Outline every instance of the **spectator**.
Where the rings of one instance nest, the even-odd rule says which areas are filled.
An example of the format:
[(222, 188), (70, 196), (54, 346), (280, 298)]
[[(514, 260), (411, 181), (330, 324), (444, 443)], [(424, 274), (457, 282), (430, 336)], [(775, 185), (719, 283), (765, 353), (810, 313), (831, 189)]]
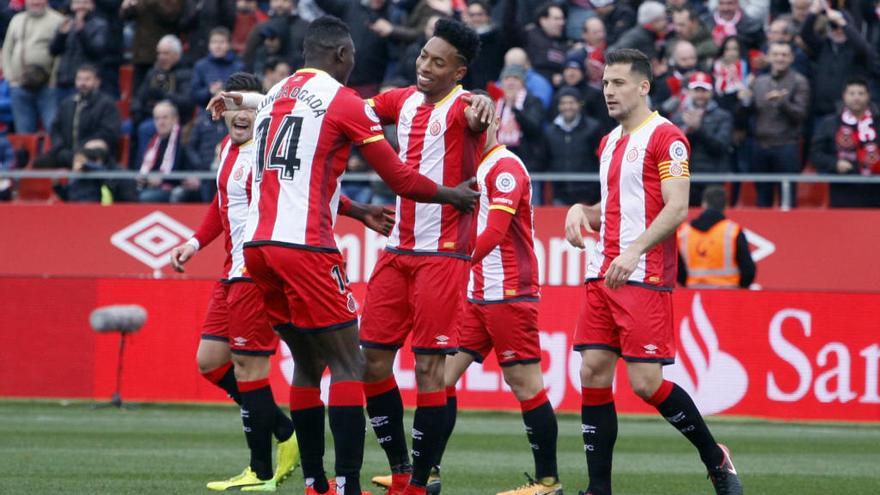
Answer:
[(753, 50), (758, 50), (764, 43), (765, 39), (762, 20), (751, 17), (741, 9), (738, 0), (718, 0), (717, 5), (714, 10), (711, 28), (714, 42), (720, 46), (725, 38), (735, 35), (739, 40), (745, 54)]
[[(796, 42), (797, 31), (794, 31), (790, 16), (781, 16), (769, 24), (766, 33), (768, 43), (780, 42), (792, 44), (794, 51), (794, 59), (793, 68), (810, 80), (812, 75), (811, 61), (805, 52), (800, 48)], [(769, 64), (766, 57), (767, 46), (764, 46), (761, 52), (752, 57), (752, 70), (756, 73), (762, 73), (768, 68)]]
[(11, 104), (10, 89), (8, 81), (3, 78), (1, 70), (0, 73), (0, 127), (5, 134), (13, 123), (12, 106)]
[(100, 90), (99, 70), (94, 65), (83, 65), (77, 72), (75, 78), (76, 93), (68, 96), (61, 104), (56, 118), (51, 128), (51, 148), (48, 154), (38, 158), (41, 162), (41, 168), (71, 168), (74, 152), (90, 140), (101, 140), (109, 150), (115, 150), (120, 136), (120, 115), (113, 98)]
[(748, 288), (755, 280), (756, 266), (752, 258), (746, 237), (740, 225), (733, 221), (726, 219), (723, 213), (727, 202), (725, 190), (717, 185), (706, 189), (702, 197), (702, 206), (704, 210), (696, 219), (680, 227), (677, 234), (679, 248), (678, 273), (677, 278), (681, 285), (693, 288)]
[(388, 19), (388, 0), (364, 0), (360, 1), (340, 0), (315, 0), (315, 4), (328, 13), (340, 18), (349, 26), (354, 44), (357, 48), (355, 55), (355, 67), (349, 79), (349, 86), (356, 90), (362, 97), (368, 98), (377, 95), (389, 62), (391, 43), (387, 36), (381, 36), (373, 29), (378, 21)]
[(599, 17), (594, 16), (587, 18), (583, 25), (582, 34), (582, 41), (576, 45), (568, 55), (568, 59), (575, 58), (580, 59), (587, 70), (586, 74), (589, 84), (598, 89), (601, 89), (605, 63), (604, 62), (604, 53), (607, 47), (605, 25)]
[[(868, 82), (862, 78), (854, 77), (847, 82), (843, 94), (843, 110), (837, 114), (828, 116), (820, 122), (811, 147), (811, 159), (820, 172), (848, 176), (880, 176), (880, 139), (873, 116), (876, 112), (876, 108), (872, 108), (870, 91)], [(875, 208), (880, 207), (880, 186), (873, 184), (830, 184), (830, 206), (835, 207)]]
[(813, 12), (808, 16), (802, 30), (801, 35), (816, 69), (816, 77), (812, 80), (813, 100), (812, 116), (817, 120), (836, 113), (838, 103), (847, 80), (854, 76), (867, 76), (876, 61), (875, 51), (849, 21), (849, 15), (829, 8), (821, 18)]
[(603, 22), (607, 32), (606, 37), (606, 41), (609, 46), (615, 44), (621, 35), (636, 25), (636, 13), (628, 2), (620, 0), (590, 0), (594, 7), (597, 14)]
[(159, 41), (155, 66), (148, 72), (145, 79), (132, 99), (131, 108), (132, 120), (137, 130), (136, 139), (136, 148), (138, 156), (142, 155), (149, 139), (156, 131), (152, 118), (152, 110), (155, 104), (163, 100), (168, 100), (175, 104), (179, 115), (184, 123), (192, 117), (194, 108), (191, 96), (191, 90), (192, 70), (181, 65), (182, 47), (180, 40), (175, 35), (168, 35)]
[(250, 63), (247, 70), (254, 73), (259, 73), (265, 70), (265, 65), (269, 59), (278, 59), (289, 60), (290, 58), (283, 52), (283, 43), (282, 38), (276, 27), (266, 24), (258, 27), (258, 32), (260, 43), (253, 52)]
[[(583, 114), (579, 94), (571, 88), (561, 88), (558, 95), (558, 115), (545, 131), (545, 152), (544, 161), (549, 172), (562, 173), (598, 173), (599, 165), (596, 151), (603, 134), (598, 121)], [(569, 205), (581, 202), (588, 204), (593, 204), (599, 201), (599, 187), (597, 182), (578, 182), (558, 181), (553, 183), (554, 205)]]
[(521, 30), (518, 25), (516, 19), (518, 0), (508, 0), (503, 3), (500, 26), (492, 22), (491, 11), (488, 3), (484, 0), (475, 0), (468, 3), (463, 18), (466, 24), (476, 31), (480, 38), (481, 44), (479, 53), (470, 66), (463, 83), (466, 88), (485, 89), (489, 83), (497, 78), (503, 66), (503, 58), (508, 49), (521, 43)]
[(797, 34), (801, 31), (806, 20), (810, 12), (810, 8), (813, 4), (813, 0), (790, 0), (790, 10), (792, 21), (792, 28)]
[[(730, 171), (729, 158), (733, 135), (733, 116), (717, 104), (713, 98), (713, 86), (711, 77), (702, 71), (691, 75), (687, 84), (688, 94), (680, 108), (672, 117), (671, 121), (686, 134), (691, 147), (689, 166), (692, 173), (725, 173)], [(703, 192), (707, 187), (707, 183), (691, 183), (690, 202), (691, 206), (699, 206)]]
[[(110, 152), (104, 141), (96, 139), (87, 141), (77, 150), (72, 159), (72, 170), (76, 172), (97, 172), (115, 169)], [(105, 187), (108, 183), (102, 179), (72, 179), (66, 188), (62, 189), (60, 194), (67, 202), (102, 202)]]
[(498, 132), (498, 140), (500, 144), (504, 144), (520, 157), (529, 170), (535, 171), (540, 169), (540, 155), (544, 113), (540, 100), (528, 93), (525, 82), (526, 78), (526, 70), (520, 66), (507, 66), (501, 72), (501, 85), (504, 95), (496, 103), (496, 114), (501, 120)]
[(51, 77), (55, 60), (49, 51), (49, 46), (58, 28), (64, 20), (62, 15), (47, 6), (47, 0), (25, 0), (25, 10), (13, 16), (7, 30), (2, 49), (2, 65), (5, 78), (9, 81), (11, 102), (16, 133), (32, 133), (37, 131), (39, 121), (45, 130), (50, 128), (56, 112), (57, 103), (54, 97), (54, 82)]
[(72, 0), (70, 5), (71, 15), (59, 27), (49, 47), (50, 53), (58, 58), (56, 77), (56, 99), (59, 105), (64, 99), (75, 91), (75, 80), (78, 68), (84, 64), (88, 64), (101, 67), (105, 58), (109, 58), (109, 34), (107, 21), (95, 13), (95, 5), (94, 0)]
[(718, 57), (713, 66), (713, 74), (715, 82), (716, 97), (722, 107), (735, 116), (741, 114), (742, 105), (748, 106), (747, 96), (747, 90), (751, 84), (749, 66), (742, 53), (739, 40), (734, 36), (729, 36), (722, 43), (719, 49)]
[(704, 24), (711, 19), (711, 14), (707, 6), (704, 2), (693, 0), (666, 0), (666, 5), (671, 14), (688, 9), (692, 9), (694, 17)]
[[(140, 174), (160, 172), (166, 174), (173, 171), (186, 171), (195, 168), (189, 161), (189, 154), (184, 151), (181, 145), (181, 128), (176, 105), (169, 101), (161, 101), (155, 105), (153, 111), (156, 133), (151, 138), (143, 155), (138, 158)], [(150, 177), (139, 180), (139, 202), (181, 202), (201, 199), (199, 179), (169, 180), (156, 177)]]
[(435, 15), (430, 18), (425, 25), (423, 35), (408, 46), (399, 59), (396, 72), (396, 78), (406, 82), (408, 86), (416, 83), (416, 62), (427, 40), (433, 37), (435, 23), (442, 17)]
[[(183, 129), (185, 151), (188, 155), (189, 168), (201, 170), (210, 170), (214, 161), (216, 148), (228, 132), (223, 119), (213, 120), (210, 113), (202, 110), (188, 127)], [(211, 193), (206, 196), (211, 197)]]
[(256, 0), (237, 0), (236, 5), (236, 16), (232, 38), (232, 47), (235, 52), (243, 57), (247, 40), (250, 33), (255, 30), (257, 25), (270, 19), (264, 12), (259, 9)]
[(610, 48), (631, 48), (640, 50), (651, 59), (659, 59), (663, 51), (664, 38), (668, 22), (665, 5), (653, 0), (644, 1), (639, 7), (637, 15), (637, 25), (625, 32), (620, 37)]
[(179, 28), (182, 33), (188, 33), (187, 65), (191, 65), (209, 54), (211, 38), (216, 28), (222, 28), (231, 33), (235, 26), (236, 18), (236, 0), (201, 0), (197, 2), (190, 0), (186, 2), (185, 17), (189, 16)]
[[(702, 22), (696, 12), (693, 8), (689, 7), (673, 11), (672, 18), (675, 33), (668, 46), (672, 47), (676, 46), (678, 41), (688, 41), (694, 46), (698, 60), (698, 64), (701, 70), (709, 69), (712, 59), (716, 56), (718, 48), (709, 29)], [(672, 56), (671, 49), (668, 55)]]
[(287, 62), (280, 58), (271, 58), (266, 61), (262, 74), (262, 78), (264, 93), (268, 93), (269, 90), (277, 84), (292, 74), (293, 71), (291, 67)]
[[(4, 124), (0, 124), (0, 171), (10, 170), (16, 166), (15, 152), (7, 137), (7, 128)], [(0, 178), (0, 201), (9, 201), (12, 197), (13, 187), (13, 182), (7, 178)]]
[(270, 56), (277, 56), (284, 57), (295, 70), (301, 68), (304, 62), (302, 53), (305, 31), (308, 25), (307, 21), (299, 16), (295, 0), (270, 0), (270, 18), (259, 25), (251, 33), (248, 38), (243, 58), (246, 66), (256, 73), (261, 72), (266, 59)]
[(122, 0), (95, 0), (96, 14), (104, 19), (107, 23), (107, 41), (105, 53), (99, 66), (102, 86), (101, 90), (115, 98), (120, 97), (119, 84), (119, 70), (124, 58), (125, 45), (123, 33), (124, 23), (119, 14)]
[(530, 61), (525, 51), (521, 48), (516, 47), (509, 50), (504, 57), (504, 66), (518, 66), (524, 68), (526, 72), (526, 86), (529, 94), (538, 98), (541, 102), (545, 110), (549, 109), (551, 105), (554, 91), (550, 82), (540, 74), (532, 68)]
[[(756, 77), (753, 87), (753, 105), (755, 116), (755, 135), (757, 143), (756, 155), (753, 166), (755, 172), (766, 173), (798, 174), (801, 170), (800, 147), (801, 128), (807, 116), (810, 94), (809, 82), (802, 75), (791, 69), (793, 61), (793, 53), (791, 45), (780, 43), (772, 43), (769, 48), (768, 53), (772, 72)], [(756, 185), (758, 196), (757, 206), (768, 207), (773, 205), (775, 183), (760, 183)], [(794, 184), (792, 190), (792, 204), (796, 197)]]
[(573, 89), (579, 96), (579, 102), (585, 114), (598, 122), (603, 133), (617, 126), (609, 116), (602, 91), (598, 90), (587, 83), (584, 66), (579, 58), (570, 58), (566, 63), (563, 72), (563, 84), (554, 99), (554, 110), (558, 111), (559, 105), (559, 99), (563, 89)]
[(157, 59), (157, 49), (159, 41), (168, 35), (172, 35), (177, 32), (178, 22), (183, 13), (185, 0), (123, 0), (121, 7), (120, 14), (124, 21), (134, 21), (135, 28), (131, 59), (134, 67), (133, 83), (135, 88), (139, 88)]
[(669, 60), (669, 67), (666, 74), (656, 74), (655, 79), (655, 84), (652, 85), (650, 94), (652, 101), (656, 102), (662, 115), (670, 115), (677, 111), (687, 94), (687, 84), (689, 79), (698, 69), (697, 65), (698, 59), (695, 47), (689, 42), (684, 39), (676, 43), (672, 50), (672, 56)]
[(228, 29), (224, 27), (216, 27), (211, 32), (208, 47), (209, 55), (198, 61), (195, 65), (193, 72), (191, 93), (193, 102), (199, 107), (203, 107), (207, 104), (211, 97), (215, 95), (222, 89), (224, 82), (228, 76), (235, 72), (241, 71), (245, 68), (231, 49), (231, 35)]
[(414, 42), (421, 37), (424, 32), (426, 23), (434, 16), (449, 18), (455, 13), (452, 6), (452, 2), (432, 0), (420, 0), (406, 14), (402, 22), (392, 22), (384, 17), (379, 17), (372, 22), (370, 29), (379, 36), (401, 46), (406, 46)]
[(541, 6), (537, 14), (536, 24), (528, 26), (525, 31), (525, 49), (533, 68), (555, 86), (560, 85), (562, 80), (561, 71), (566, 58), (567, 47), (564, 35), (565, 15), (562, 9), (557, 5), (549, 2)]

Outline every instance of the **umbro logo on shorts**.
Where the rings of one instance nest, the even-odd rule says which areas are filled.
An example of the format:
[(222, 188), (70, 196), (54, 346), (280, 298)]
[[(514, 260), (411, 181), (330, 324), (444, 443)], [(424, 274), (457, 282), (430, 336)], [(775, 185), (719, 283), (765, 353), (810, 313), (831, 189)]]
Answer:
[(444, 345), (448, 343), (449, 339), (449, 337), (444, 335), (440, 335), (436, 337), (435, 336), (436, 343), (439, 345)]
[(243, 337), (236, 337), (233, 339), (234, 345), (239, 346), (243, 346), (247, 344), (248, 341), (249, 340)]
[(643, 346), (647, 354), (656, 354), (658, 349), (659, 349), (656, 345), (652, 344), (648, 344)]

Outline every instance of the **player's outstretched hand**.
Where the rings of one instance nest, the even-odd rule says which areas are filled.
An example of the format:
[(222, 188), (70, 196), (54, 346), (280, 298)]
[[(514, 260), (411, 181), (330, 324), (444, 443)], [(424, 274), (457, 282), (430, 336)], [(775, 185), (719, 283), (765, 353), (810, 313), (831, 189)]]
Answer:
[(599, 225), (598, 210), (597, 205), (591, 207), (583, 204), (575, 204), (567, 212), (565, 223), (565, 235), (568, 242), (573, 246), (581, 249), (585, 248), (583, 237), (583, 231), (590, 233), (595, 232)]
[(442, 186), (438, 187), (437, 198), (438, 202), (446, 204), (450, 204), (462, 212), (471, 212), (480, 196), (479, 191), (475, 190), (476, 182), (476, 178), (472, 178), (461, 183), (453, 188), (444, 187)]
[(223, 112), (235, 109), (243, 104), (244, 98), (243, 94), (239, 92), (227, 92), (223, 91), (212, 97), (205, 109), (210, 112), (213, 120), (219, 120), (222, 116)]
[(462, 101), (469, 104), (469, 109), (473, 123), (478, 123), (484, 129), (488, 127), (494, 117), (495, 111), (495, 105), (493, 101), (485, 96), (481, 95), (467, 95), (462, 97)]
[(184, 243), (172, 249), (170, 256), (171, 260), (171, 264), (174, 270), (182, 274), (185, 270), (183, 265), (196, 253), (196, 249), (191, 244)]
[(390, 233), (395, 223), (395, 210), (389, 206), (368, 205), (366, 213), (363, 219), (363, 223), (372, 230), (382, 235), (387, 237)]

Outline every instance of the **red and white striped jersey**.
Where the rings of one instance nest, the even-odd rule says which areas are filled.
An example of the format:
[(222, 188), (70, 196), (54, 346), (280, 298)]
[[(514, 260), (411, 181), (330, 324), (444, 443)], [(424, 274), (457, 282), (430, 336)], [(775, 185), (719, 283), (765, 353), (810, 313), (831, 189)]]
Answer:
[(384, 139), (379, 119), (374, 112), (352, 89), (345, 87), (324, 71), (312, 69), (301, 69), (272, 88), (258, 107), (255, 125), (255, 157), (252, 199), (245, 235), (246, 245), (272, 244), (333, 251), (337, 250), (333, 232), (340, 193), (341, 176), (345, 170), (352, 142), (359, 145)]
[(486, 228), (490, 209), (499, 209), (514, 215), (502, 242), (471, 269), (467, 298), (476, 302), (539, 297), (538, 266), (534, 248), (534, 233), (533, 210), (531, 203), (532, 189), (529, 173), (520, 159), (503, 145), (498, 145), (487, 153), (477, 170), (477, 180), (481, 193), (477, 214), (477, 235), (481, 235)]
[[(597, 255), (590, 258), (587, 274), (587, 280), (603, 278), (611, 262), (644, 233), (664, 207), (661, 186), (661, 181), (689, 177), (688, 160), (690, 152), (688, 140), (678, 128), (655, 112), (643, 124), (625, 136), (620, 125), (604, 137), (600, 145), (601, 225)], [(628, 282), (668, 288), (674, 287), (677, 268), (677, 248), (675, 236), (671, 235), (642, 255)]]
[(255, 147), (252, 141), (239, 145), (233, 143), (228, 136), (221, 142), (220, 163), (217, 173), (217, 192), (216, 199), (225, 239), (226, 259), (224, 266), (225, 278), (231, 280), (247, 277), (243, 254), (244, 233), (248, 215), (251, 192), (251, 173)]
[[(426, 103), (424, 94), (414, 86), (385, 92), (368, 101), (384, 124), (396, 124), (399, 146), (399, 156), (406, 166), (417, 169), (420, 174), (443, 186), (453, 187), (474, 176), (477, 163), (485, 139), (482, 133), (471, 132), (465, 117), (465, 109), (468, 105), (461, 97), (470, 94), (457, 85), (446, 97), (434, 104)], [(386, 246), (390, 250), (398, 252), (442, 254), (467, 258), (473, 249), (474, 235), (473, 214), (460, 212), (450, 205), (418, 203), (398, 196), (396, 203), (396, 222)]]

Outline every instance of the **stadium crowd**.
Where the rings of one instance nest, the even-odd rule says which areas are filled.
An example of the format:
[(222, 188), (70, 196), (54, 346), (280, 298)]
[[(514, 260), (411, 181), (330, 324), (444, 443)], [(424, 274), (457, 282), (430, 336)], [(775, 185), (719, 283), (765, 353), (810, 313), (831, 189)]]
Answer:
[[(650, 96), (651, 106), (685, 130), (692, 146), (692, 173), (814, 173), (867, 176), (880, 174), (880, 141), (873, 120), (880, 81), (878, 3), (867, 0), (668, 0), (665, 4), (652, 0), (299, 0), (1, 0), (0, 34), (3, 38), (0, 101), (0, 168), (58, 168), (82, 171), (124, 168), (142, 172), (201, 171), (216, 169), (216, 146), (227, 132), (222, 121), (213, 121), (204, 107), (229, 75), (242, 69), (259, 75), (266, 90), (302, 66), (302, 46), (307, 23), (323, 13), (335, 14), (350, 26), (356, 49), (356, 65), (349, 84), (364, 98), (414, 83), (416, 57), (438, 18), (457, 17), (478, 31), (483, 47), (462, 84), (467, 88), (486, 88), (495, 100), (501, 122), (497, 139), (521, 157), (532, 172), (597, 173), (600, 166), (595, 152), (602, 136), (614, 127), (605, 107), (601, 84), (606, 49), (637, 48), (651, 57), (656, 75)], [(184, 202), (210, 201), (214, 194), (213, 180), (152, 179), (135, 181), (72, 180), (55, 191), (68, 201), (99, 201), (111, 194), (117, 201)], [(598, 183), (558, 182), (536, 186), (535, 204), (566, 204), (598, 201)], [(880, 185), (831, 184), (831, 207), (880, 207)], [(358, 202), (391, 203), (391, 192), (380, 184), (345, 182), (344, 192)], [(757, 184), (757, 206), (770, 207), (778, 201), (774, 184)], [(31, 154), (10, 143), (17, 136), (42, 132), (43, 137)], [(349, 161), (349, 171), (368, 171), (365, 162), (355, 153)], [(705, 183), (692, 185), (691, 203), (698, 206)], [(0, 199), (14, 196), (11, 181), (1, 181)], [(738, 187), (732, 186), (732, 203), (737, 203)]]

